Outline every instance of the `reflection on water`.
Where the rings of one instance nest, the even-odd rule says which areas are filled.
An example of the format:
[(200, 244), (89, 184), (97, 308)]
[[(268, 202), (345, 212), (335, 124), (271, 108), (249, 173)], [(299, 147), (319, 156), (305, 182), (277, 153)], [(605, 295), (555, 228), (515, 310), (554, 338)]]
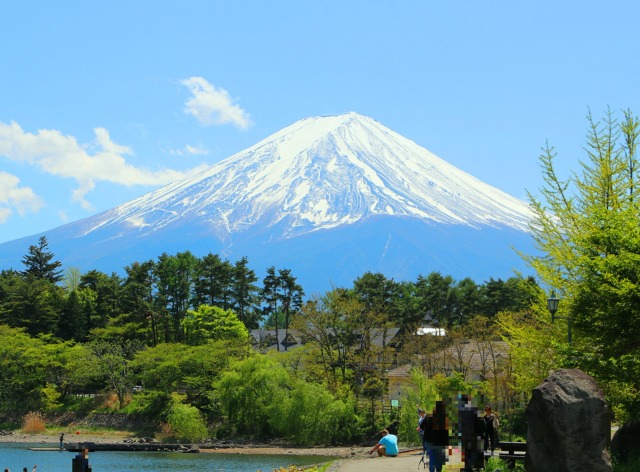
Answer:
[[(202, 453), (198, 454), (190, 454), (171, 452), (109, 452), (97, 451), (89, 453), (89, 462), (94, 472), (169, 471), (195, 471), (253, 472), (257, 471), (270, 472), (275, 468), (291, 465), (302, 466), (321, 462), (330, 459), (319, 457), (280, 455), (258, 455)], [(30, 451), (29, 447), (49, 447), (53, 445), (34, 444), (0, 443), (0, 471), (9, 468), (11, 472), (21, 471), (26, 466), (30, 472), (34, 464), (38, 465), (37, 472), (71, 472), (71, 460), (77, 454), (64, 451)]]

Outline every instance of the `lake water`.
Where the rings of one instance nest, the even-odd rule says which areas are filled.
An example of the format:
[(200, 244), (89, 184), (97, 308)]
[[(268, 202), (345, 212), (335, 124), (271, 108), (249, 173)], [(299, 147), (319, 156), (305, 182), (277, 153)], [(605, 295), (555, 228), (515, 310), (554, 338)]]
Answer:
[[(97, 451), (88, 453), (89, 463), (94, 472), (107, 472), (162, 471), (253, 472), (259, 471), (270, 472), (275, 468), (293, 465), (301, 466), (318, 463), (331, 459), (320, 457), (281, 455), (256, 455), (209, 453), (190, 454), (171, 452), (112, 452)], [(22, 472), (23, 467), (27, 467), (30, 472), (35, 464), (39, 465), (36, 472), (72, 472), (72, 459), (78, 454), (65, 451), (30, 451), (31, 447), (49, 447), (53, 445), (12, 443), (0, 443), (0, 472), (9, 467), (11, 472)]]

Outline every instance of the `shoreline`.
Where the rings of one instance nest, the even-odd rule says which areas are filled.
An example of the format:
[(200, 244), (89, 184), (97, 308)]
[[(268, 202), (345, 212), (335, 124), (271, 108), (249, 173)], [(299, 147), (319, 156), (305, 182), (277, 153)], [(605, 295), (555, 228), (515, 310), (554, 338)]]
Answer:
[[(326, 472), (388, 472), (391, 468), (397, 472), (413, 472), (418, 465), (420, 453), (416, 454), (415, 449), (409, 448), (401, 448), (399, 456), (395, 458), (380, 458), (366, 454), (371, 448), (363, 445), (327, 447), (300, 447), (284, 445), (257, 444), (202, 443), (193, 445), (198, 446), (199, 452), (204, 454), (247, 455), (311, 456), (321, 458), (319, 463), (327, 464)], [(65, 432), (65, 445), (72, 445), (78, 442), (92, 442), (98, 444), (130, 445), (132, 450), (138, 445), (149, 444), (149, 439), (136, 436), (130, 433), (122, 432), (91, 432), (75, 434), (75, 431)], [(60, 431), (54, 433), (30, 434), (25, 433), (18, 431), (0, 431), (0, 443), (28, 444), (55, 447), (59, 445), (59, 437)], [(450, 466), (456, 466), (457, 461), (453, 457)], [(186, 449), (192, 445), (185, 444)], [(288, 466), (283, 463), (283, 467)]]
[[(366, 451), (367, 447), (357, 446), (313, 447), (302, 447), (282, 445), (254, 444), (241, 445), (233, 444), (200, 443), (193, 445), (199, 447), (200, 453), (274, 455), (309, 456), (318, 456), (333, 459), (345, 459), (363, 455)], [(79, 435), (72, 432), (65, 432), (64, 443), (66, 445), (83, 442), (89, 442), (99, 444), (140, 444), (149, 443), (148, 439), (137, 437), (129, 433), (119, 432), (96, 433), (79, 431)], [(59, 433), (50, 434), (44, 433), (36, 433), (30, 434), (17, 431), (5, 432), (0, 434), (0, 443), (59, 445)], [(185, 444), (187, 448), (191, 444)]]

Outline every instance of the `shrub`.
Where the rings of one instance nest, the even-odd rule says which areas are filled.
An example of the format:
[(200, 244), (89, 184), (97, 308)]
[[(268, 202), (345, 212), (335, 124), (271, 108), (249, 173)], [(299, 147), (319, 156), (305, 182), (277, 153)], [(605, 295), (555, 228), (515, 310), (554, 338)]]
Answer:
[(162, 414), (167, 408), (169, 401), (169, 394), (162, 392), (148, 390), (150, 391), (144, 391), (133, 396), (130, 402), (122, 409), (119, 411), (131, 415), (139, 415), (150, 418), (156, 418)]
[(102, 407), (105, 409), (118, 409), (119, 405), (119, 402), (118, 397), (116, 393), (111, 392), (106, 395), (105, 395), (103, 399), (103, 403)]
[(46, 430), (46, 423), (43, 414), (40, 412), (29, 412), (24, 416), (23, 421), (22, 432), (32, 434), (41, 433)]
[(162, 442), (167, 442), (174, 437), (173, 432), (171, 427), (168, 423), (164, 422), (160, 424), (160, 431), (158, 431), (155, 435), (156, 439)]
[(172, 436), (178, 441), (199, 442), (206, 438), (208, 434), (205, 423), (199, 410), (191, 405), (182, 403), (185, 397), (174, 393), (171, 396), (171, 401), (167, 417), (167, 423), (170, 428)]

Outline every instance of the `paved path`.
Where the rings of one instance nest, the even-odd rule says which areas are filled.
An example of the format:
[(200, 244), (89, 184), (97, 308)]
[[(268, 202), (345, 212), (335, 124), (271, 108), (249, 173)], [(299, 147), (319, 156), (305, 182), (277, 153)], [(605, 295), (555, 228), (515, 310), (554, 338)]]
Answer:
[[(421, 455), (415, 452), (402, 453), (397, 457), (393, 458), (372, 456), (366, 454), (341, 461), (334, 470), (337, 472), (421, 472), (428, 471), (428, 464), (425, 469), (420, 462)], [(447, 465), (445, 471), (451, 472), (460, 470), (460, 459), (459, 454), (454, 453)]]

